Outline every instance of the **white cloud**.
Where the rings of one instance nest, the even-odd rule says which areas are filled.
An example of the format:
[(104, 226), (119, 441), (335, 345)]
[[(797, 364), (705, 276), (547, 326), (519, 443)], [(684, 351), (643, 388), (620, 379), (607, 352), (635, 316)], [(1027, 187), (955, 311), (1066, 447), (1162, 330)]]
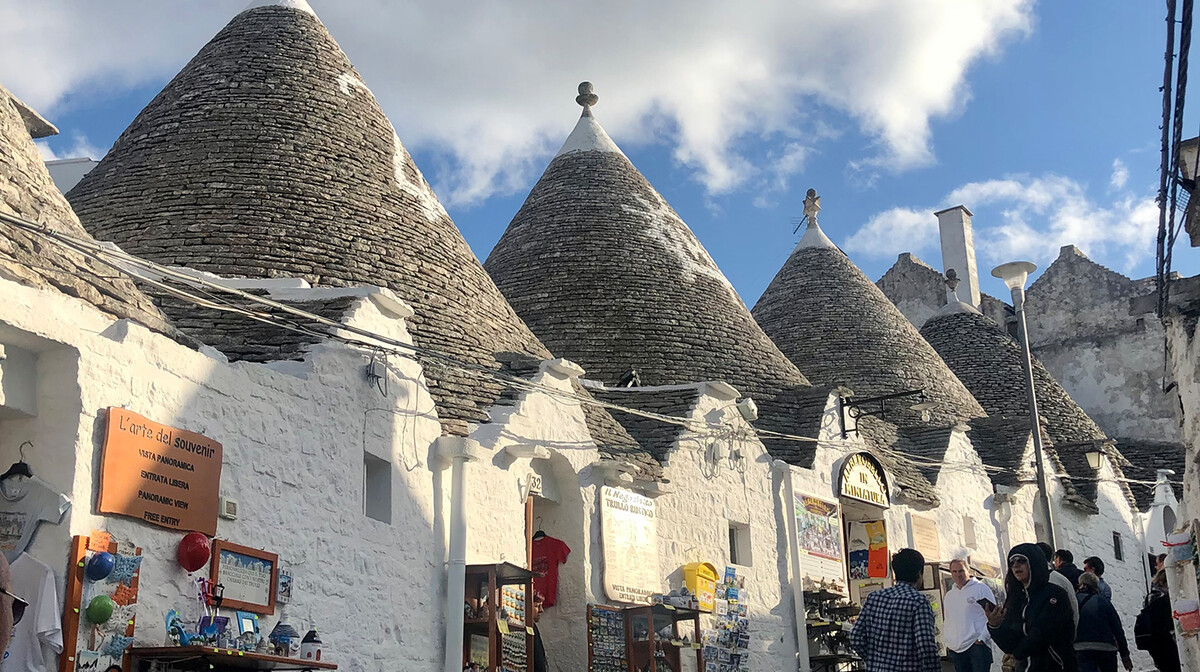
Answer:
[(1112, 190), (1120, 190), (1124, 188), (1129, 178), (1129, 170), (1119, 158), (1114, 158), (1112, 166), (1112, 174), (1110, 180), (1110, 186)]
[(1096, 261), (1124, 270), (1130, 269), (1153, 255), (1153, 242), (1158, 220), (1158, 208), (1152, 195), (1136, 196), (1127, 192), (1114, 196), (1109, 203), (1099, 203), (1088, 196), (1085, 186), (1067, 177), (1049, 174), (1036, 177), (1022, 175), (965, 184), (949, 193), (939, 204), (927, 207), (895, 208), (875, 215), (846, 240), (845, 249), (872, 257), (885, 258), (906, 251), (938, 251), (938, 232), (933, 212), (949, 205), (965, 204), (974, 212), (973, 225), (976, 251), (981, 268), (1018, 258), (1029, 259), (1043, 265), (1054, 259), (1062, 245), (1074, 244)]
[[(59, 138), (52, 140), (37, 140), (35, 143), (43, 161), (48, 161), (75, 158), (90, 158), (98, 161), (106, 152), (88, 141), (86, 137), (77, 134), (72, 136), (73, 143), (68, 146)], [(58, 146), (58, 149), (51, 148), (52, 143)]]
[[(467, 203), (525, 188), (568, 132), (575, 117), (574, 85), (583, 78), (595, 82), (602, 101), (596, 112), (612, 135), (627, 144), (667, 139), (675, 156), (713, 194), (777, 179), (765, 153), (745, 153), (743, 139), (762, 138), (775, 147), (818, 136), (831, 117), (851, 120), (872, 143), (871, 154), (856, 158), (855, 167), (869, 171), (901, 170), (933, 161), (929, 120), (959, 113), (969, 96), (965, 75), (972, 63), (1030, 30), (1033, 0), (702, 0), (647, 3), (624, 0), (603, 5), (541, 1), (521, 3), (439, 3), (313, 0), (313, 6), (364, 76), (410, 147), (429, 149), (437, 155), (433, 172), (440, 192), (452, 202)], [(174, 3), (0, 0), (0, 81), (45, 112), (170, 77), (244, 4), (244, 0)]]

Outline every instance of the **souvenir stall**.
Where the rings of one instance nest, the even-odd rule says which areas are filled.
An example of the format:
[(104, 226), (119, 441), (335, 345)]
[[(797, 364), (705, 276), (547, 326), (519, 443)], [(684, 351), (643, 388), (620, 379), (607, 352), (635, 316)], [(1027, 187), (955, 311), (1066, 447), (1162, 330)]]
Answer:
[(891, 586), (889, 540), (884, 516), (890, 503), (888, 484), (882, 466), (868, 453), (855, 453), (841, 460), (835, 468), (835, 500), (797, 490), (789, 476), (786, 493), (793, 505), (793, 515), (789, 522), (794, 597), (805, 617), (796, 626), (802, 654), (808, 657), (813, 670), (861, 670), (861, 661), (850, 646), (849, 632), (863, 602), (870, 593)]
[[(219, 497), (223, 446), (203, 435), (158, 423), (120, 407), (106, 410), (95, 510), (102, 516), (130, 517), (147, 525), (145, 536), (138, 533), (139, 525), (121, 524), (122, 538), (103, 528), (70, 539), (66, 556), (51, 560), (43, 548), (39, 560), (26, 554), (38, 523), (59, 524), (71, 503), (35, 475), (24, 461), (24, 451), (34, 449), (28, 442), (21, 446), (22, 459), (0, 477), (0, 542), (13, 567), (15, 593), (28, 597), (35, 614), (16, 627), (5, 668), (54, 670), (54, 662), (43, 657), (43, 650), (56, 651), (58, 672), (102, 672), (114, 667), (129, 671), (262, 669), (281, 670), (337, 669), (323, 659), (321, 639), (313, 627), (303, 637), (282, 613), (271, 634), (265, 636), (258, 619), (275, 615), (278, 606), (290, 601), (291, 580), (274, 553), (216, 538), (218, 517), (236, 518), (236, 503)], [(172, 576), (151, 588), (158, 597), (179, 591), (167, 613), (149, 613), (139, 601), (147, 566), (159, 577)], [(141, 624), (158, 621), (166, 628), (166, 641), (147, 647)], [(61, 567), (64, 589), (60, 616), (54, 573)], [(149, 532), (151, 526), (178, 533)]]

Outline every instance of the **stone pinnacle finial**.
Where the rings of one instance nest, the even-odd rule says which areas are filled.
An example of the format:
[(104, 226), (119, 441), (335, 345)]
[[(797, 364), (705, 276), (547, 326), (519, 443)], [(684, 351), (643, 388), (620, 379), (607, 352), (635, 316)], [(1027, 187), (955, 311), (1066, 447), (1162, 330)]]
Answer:
[(960, 282), (958, 275), (955, 269), (951, 268), (946, 271), (944, 281), (949, 291), (949, 295), (954, 301), (958, 301), (956, 289)]
[(576, 98), (576, 102), (584, 108), (581, 116), (592, 116), (591, 107), (598, 103), (598, 95), (594, 94), (592, 82), (585, 81), (578, 84), (578, 90), (579, 94)]
[(821, 209), (820, 203), (821, 199), (814, 188), (807, 189), (803, 212), (808, 220), (808, 227), (811, 228), (817, 226), (818, 214)]

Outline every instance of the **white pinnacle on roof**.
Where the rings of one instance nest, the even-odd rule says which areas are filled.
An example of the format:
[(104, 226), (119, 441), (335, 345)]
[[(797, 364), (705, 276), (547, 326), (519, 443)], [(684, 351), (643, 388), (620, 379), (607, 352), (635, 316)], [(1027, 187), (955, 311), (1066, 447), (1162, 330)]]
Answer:
[(253, 0), (245, 7), (244, 11), (261, 7), (278, 6), (300, 10), (316, 16), (315, 12), (306, 0)]
[(797, 244), (797, 249), (821, 247), (837, 249), (835, 244), (828, 238), (820, 228), (818, 222), (818, 214), (821, 209), (820, 204), (820, 199), (815, 189), (810, 188), (807, 192), (804, 204), (804, 214), (807, 219), (807, 227), (805, 233)]
[(947, 289), (947, 304), (940, 309), (929, 319), (930, 321), (947, 315), (958, 313), (972, 313), (981, 315), (982, 313), (972, 305), (961, 301), (957, 294), (957, 287), (960, 281), (956, 269), (948, 269), (945, 274), (944, 279)]
[(590, 108), (598, 102), (598, 97), (593, 91), (593, 85), (589, 82), (581, 82), (578, 88), (579, 94), (575, 100), (584, 108), (578, 123), (566, 140), (555, 157), (577, 151), (597, 151), (624, 154), (594, 118)]

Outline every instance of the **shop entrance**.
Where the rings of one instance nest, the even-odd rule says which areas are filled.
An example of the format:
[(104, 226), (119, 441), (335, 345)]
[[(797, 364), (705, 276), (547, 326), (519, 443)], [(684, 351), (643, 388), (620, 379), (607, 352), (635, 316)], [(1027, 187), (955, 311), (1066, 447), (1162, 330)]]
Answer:
[(543, 599), (544, 611), (537, 622), (537, 628), (551, 669), (586, 669), (587, 658), (586, 623), (588, 584), (585, 572), (584, 514), (582, 492), (578, 486), (564, 487), (560, 484), (577, 484), (578, 478), (565, 457), (553, 452), (549, 460), (536, 460), (532, 463), (531, 486), (527, 489), (526, 510), (526, 565), (535, 572), (534, 589)]
[(889, 539), (885, 516), (890, 500), (890, 493), (884, 470), (874, 457), (866, 453), (857, 453), (846, 457), (838, 470), (837, 490), (842, 516), (842, 531), (846, 556), (848, 597), (853, 604), (860, 605), (871, 592), (890, 586), (892, 582), (889, 561)]

